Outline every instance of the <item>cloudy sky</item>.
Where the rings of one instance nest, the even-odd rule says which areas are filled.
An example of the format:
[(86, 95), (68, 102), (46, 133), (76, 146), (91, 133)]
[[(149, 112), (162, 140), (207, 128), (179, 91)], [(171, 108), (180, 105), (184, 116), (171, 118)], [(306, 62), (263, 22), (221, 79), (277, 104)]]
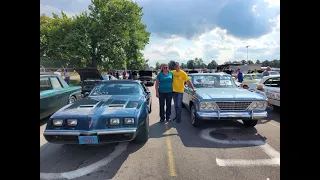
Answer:
[[(147, 25), (147, 29), (151, 34), (150, 41), (144, 51), (144, 57), (150, 61), (150, 65), (154, 65), (157, 61), (162, 62), (167, 62), (173, 60), (186, 63), (188, 59), (201, 58), (207, 63), (214, 59), (219, 64), (229, 61), (247, 60), (246, 46), (250, 44), (249, 51), (249, 60), (267, 60), (280, 59), (280, 0), (134, 0), (142, 7), (144, 12), (143, 21)], [(92, 0), (40, 0), (40, 14), (44, 13), (50, 15), (53, 13), (58, 13), (62, 10), (69, 15), (73, 15), (86, 10)]]

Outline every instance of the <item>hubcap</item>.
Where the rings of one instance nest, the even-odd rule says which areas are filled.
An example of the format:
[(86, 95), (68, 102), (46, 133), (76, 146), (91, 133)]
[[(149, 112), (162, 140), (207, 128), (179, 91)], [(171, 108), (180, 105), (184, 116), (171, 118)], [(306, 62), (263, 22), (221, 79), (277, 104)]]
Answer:
[(71, 97), (70, 96), (69, 101), (70, 104), (75, 102), (75, 99)]

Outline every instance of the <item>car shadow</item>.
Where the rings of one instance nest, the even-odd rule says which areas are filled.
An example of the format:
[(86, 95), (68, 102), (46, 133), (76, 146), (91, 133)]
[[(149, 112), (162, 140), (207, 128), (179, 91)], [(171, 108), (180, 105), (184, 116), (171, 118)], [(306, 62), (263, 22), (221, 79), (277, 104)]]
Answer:
[[(88, 166), (110, 156), (116, 149), (120, 143), (115, 143), (100, 145), (68, 145), (52, 144), (48, 143), (40, 147), (40, 173), (57, 173), (68, 172)], [(93, 179), (97, 179), (103, 175), (107, 179), (111, 179), (115, 176), (122, 165), (129, 155), (139, 150), (145, 143), (140, 144), (132, 142), (128, 142), (126, 150), (125, 149), (123, 153), (116, 157), (107, 164), (100, 168), (96, 171), (86, 175)]]
[[(261, 136), (257, 131), (256, 127), (247, 127), (243, 125), (242, 121), (232, 120), (210, 121), (203, 121), (200, 127), (194, 127), (191, 123), (190, 116), (190, 112), (184, 108), (182, 110), (182, 116), (181, 123), (173, 125), (176, 129), (181, 140), (184, 146), (188, 147), (211, 148), (230, 148), (249, 147), (253, 146), (262, 145), (266, 143), (266, 137)], [(215, 140), (207, 140), (204, 136), (211, 137), (209, 138)], [(175, 114), (174, 109), (172, 109), (172, 114)], [(243, 144), (231, 142), (243, 142)], [(251, 142), (257, 142), (256, 144)]]
[(155, 123), (150, 126), (149, 127), (150, 131), (149, 136), (149, 138), (160, 138), (168, 136), (178, 136), (178, 134), (176, 133), (172, 133), (168, 134), (169, 130), (173, 127), (175, 126), (171, 125), (174, 123), (166, 122), (158, 122), (156, 123)]

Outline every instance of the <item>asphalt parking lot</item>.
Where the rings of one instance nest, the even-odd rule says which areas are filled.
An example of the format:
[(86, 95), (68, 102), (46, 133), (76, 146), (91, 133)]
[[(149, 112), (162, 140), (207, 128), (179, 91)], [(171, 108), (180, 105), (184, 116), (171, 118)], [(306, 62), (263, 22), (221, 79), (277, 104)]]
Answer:
[(192, 180), (196, 179), (211, 180), (280, 180), (280, 111), (277, 107), (273, 112), (269, 113), (268, 119), (260, 121), (254, 128), (245, 128), (240, 121), (227, 121), (207, 122), (199, 128), (195, 128), (191, 125), (189, 112), (183, 108), (182, 115), (182, 121), (179, 125), (173, 122), (169, 123), (159, 123), (159, 104), (154, 92), (154, 88), (150, 87), (153, 97), (152, 112), (150, 115), (150, 138), (147, 143), (140, 145), (132, 143), (119, 143), (96, 146), (62, 145), (51, 144), (46, 142), (42, 134), (45, 128), (46, 120), (40, 122), (40, 179), (66, 179), (89, 180), (104, 180), (108, 179), (121, 180), (132, 180), (145, 179), (156, 180), (171, 179)]

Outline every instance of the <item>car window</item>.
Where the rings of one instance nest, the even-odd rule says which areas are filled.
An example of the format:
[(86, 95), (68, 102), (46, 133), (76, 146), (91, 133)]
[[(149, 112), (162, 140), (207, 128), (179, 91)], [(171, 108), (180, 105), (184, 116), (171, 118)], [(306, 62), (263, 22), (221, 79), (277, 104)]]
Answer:
[(193, 75), (192, 77), (191, 75), (192, 81), (193, 83), (196, 88), (236, 88), (237, 86), (234, 81), (232, 77), (229, 75)]
[(276, 71), (269, 71), (269, 74), (272, 75), (279, 75), (280, 73)]
[(253, 79), (261, 79), (258, 75), (254, 74), (252, 76)]
[(273, 78), (269, 78), (269, 79), (265, 81), (264, 85), (270, 87), (280, 87), (280, 77), (277, 77)]
[(252, 79), (251, 75), (245, 75), (243, 79), (246, 80), (252, 80)]
[(61, 89), (62, 87), (62, 86), (59, 80), (57, 79), (59, 78), (54, 77), (56, 78), (50, 78), (51, 80), (52, 85), (53, 89)]
[(51, 90), (52, 88), (49, 78), (40, 78), (40, 93), (42, 91)]
[(143, 87), (144, 92), (147, 92), (148, 90), (146, 86), (142, 83), (141, 82), (141, 86)]
[(111, 95), (126, 95), (139, 94), (143, 94), (143, 89), (139, 83), (102, 83), (98, 85), (91, 91), (90, 96)]

